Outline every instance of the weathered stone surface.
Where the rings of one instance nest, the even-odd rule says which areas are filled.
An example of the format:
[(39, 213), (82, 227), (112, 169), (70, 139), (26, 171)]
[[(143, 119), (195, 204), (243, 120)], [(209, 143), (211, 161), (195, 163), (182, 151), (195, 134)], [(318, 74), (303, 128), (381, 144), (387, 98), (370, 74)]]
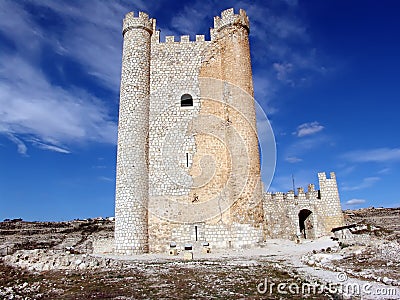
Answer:
[[(331, 172), (331, 178), (326, 178), (326, 173), (318, 173), (319, 185), (320, 189), (316, 191), (313, 184), (308, 185), (308, 191), (305, 193), (303, 188), (299, 188), (296, 196), (293, 190), (286, 193), (265, 193), (263, 202), (266, 227), (266, 236), (276, 238), (286, 238), (294, 240), (298, 237), (303, 238), (318, 238), (318, 237), (331, 234), (331, 229), (345, 225), (343, 216), (335, 174)], [(303, 215), (304, 219), (302, 220), (302, 212), (310, 213)], [(303, 221), (304, 228), (301, 228), (300, 222)]]
[[(170, 241), (182, 242), (211, 241), (211, 247), (240, 247), (254, 245), (263, 240), (263, 215), (259, 157), (255, 115), (249, 41), (249, 20), (243, 9), (236, 15), (232, 8), (222, 12), (221, 17), (215, 17), (210, 41), (206, 41), (203, 35), (196, 35), (196, 41), (190, 41), (189, 36), (182, 36), (178, 42), (174, 37), (166, 37), (166, 42), (161, 42), (155, 19), (151, 19), (144, 13), (126, 15), (123, 28), (124, 42), (122, 68), (117, 162), (115, 251), (122, 254), (141, 253), (149, 251), (166, 251)], [(193, 106), (181, 106), (181, 96), (186, 94), (193, 98)]]
[[(122, 254), (135, 254), (149, 252), (167, 252), (170, 242), (183, 243), (209, 242), (211, 248), (242, 248), (255, 246), (267, 237), (293, 237), (300, 234), (299, 221), (299, 212), (306, 209), (313, 213), (310, 217), (304, 215), (305, 223), (303, 233), (312, 238), (329, 233), (332, 227), (342, 226), (343, 221), (335, 178), (326, 179), (324, 173), (320, 174), (320, 192), (312, 190), (306, 194), (301, 190), (297, 196), (291, 194), (263, 195), (260, 177), (260, 165), (249, 40), (249, 19), (243, 9), (236, 15), (233, 9), (227, 9), (214, 19), (214, 26), (210, 31), (211, 40), (207, 41), (203, 35), (197, 35), (193, 42), (187, 34), (175, 42), (175, 37), (167, 36), (164, 42), (160, 41), (160, 33), (156, 26), (156, 20), (143, 13), (136, 16), (132, 13), (126, 15), (123, 25), (124, 40), (122, 66), (118, 142), (115, 218), (115, 252)], [(192, 99), (184, 106), (183, 98)]]

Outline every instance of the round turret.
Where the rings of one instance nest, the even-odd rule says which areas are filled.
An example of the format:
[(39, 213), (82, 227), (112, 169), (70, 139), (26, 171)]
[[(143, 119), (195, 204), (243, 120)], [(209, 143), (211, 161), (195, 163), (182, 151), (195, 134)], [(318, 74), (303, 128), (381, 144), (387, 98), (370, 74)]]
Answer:
[(221, 17), (218, 16), (214, 17), (214, 30), (218, 32), (222, 30), (226, 27), (232, 26), (233, 25), (243, 27), (248, 33), (250, 26), (249, 19), (246, 13), (243, 9), (240, 9), (239, 14), (234, 14), (234, 10), (235, 9), (231, 8), (225, 10), (221, 12)]
[[(261, 202), (262, 197), (262, 193), (260, 173), (260, 164), (255, 109), (251, 61), (249, 39), (249, 20), (245, 11), (241, 9), (237, 15), (232, 8), (222, 12), (220, 17), (214, 17), (214, 36), (213, 40), (219, 45), (221, 58), (221, 79), (230, 83), (237, 87), (230, 90), (228, 99), (223, 100), (229, 103), (229, 107), (233, 107), (243, 116), (239, 118), (234, 118), (235, 112), (228, 109), (229, 118), (232, 123), (232, 127), (242, 128), (241, 136), (245, 136), (247, 155), (249, 159), (249, 163), (248, 184), (242, 192), (240, 199), (232, 209), (231, 212), (233, 218), (241, 222), (248, 222), (247, 218), (242, 221), (243, 215), (247, 215), (255, 224), (262, 224), (263, 214)], [(231, 138), (231, 147), (235, 147), (237, 143), (229, 132), (230, 128), (228, 128), (227, 133), (228, 139)], [(245, 120), (246, 127), (244, 127), (243, 120)]]
[(149, 18), (147, 14), (140, 12), (138, 18), (132, 13), (127, 14), (123, 23), (123, 34), (124, 38), (120, 94), (120, 101), (118, 137), (117, 164), (115, 222), (115, 249), (118, 254), (138, 254), (148, 252), (148, 214), (147, 210), (148, 202), (148, 146), (150, 90), (150, 63), (151, 37), (153, 30), (153, 20)]
[(149, 19), (149, 17), (146, 13), (140, 12), (138, 17), (135, 17), (133, 12), (127, 13), (123, 21), (123, 29), (122, 33), (125, 37), (125, 33), (130, 30), (135, 29), (143, 29), (149, 32), (150, 36), (153, 32), (153, 19)]

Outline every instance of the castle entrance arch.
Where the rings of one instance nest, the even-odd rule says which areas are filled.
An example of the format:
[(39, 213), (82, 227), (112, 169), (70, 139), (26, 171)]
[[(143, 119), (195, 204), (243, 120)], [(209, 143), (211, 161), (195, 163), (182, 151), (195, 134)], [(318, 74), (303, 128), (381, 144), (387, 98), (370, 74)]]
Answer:
[(299, 219), (299, 225), (300, 229), (301, 237), (307, 239), (313, 239), (315, 236), (314, 229), (314, 225), (313, 214), (311, 210), (305, 209), (301, 209), (298, 215)]

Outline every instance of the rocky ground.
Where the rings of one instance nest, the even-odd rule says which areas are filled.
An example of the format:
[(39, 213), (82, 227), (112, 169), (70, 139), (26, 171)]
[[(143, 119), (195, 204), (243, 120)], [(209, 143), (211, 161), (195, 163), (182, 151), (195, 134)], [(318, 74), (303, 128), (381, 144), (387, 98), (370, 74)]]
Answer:
[[(134, 261), (123, 263), (119, 267), (107, 268), (101, 268), (97, 271), (89, 270), (60, 270), (41, 272), (30, 272), (24, 269), (12, 267), (1, 263), (0, 295), (6, 299), (166, 299), (204, 299), (208, 298), (235, 299), (243, 298), (252, 299), (260, 299), (262, 294), (257, 291), (257, 286), (267, 278), (276, 282), (297, 283), (305, 281), (294, 271), (286, 270), (275, 264), (266, 260), (261, 262), (240, 260), (227, 262), (222, 260), (197, 260), (188, 262), (178, 261), (163, 261), (156, 260), (141, 262)], [(281, 299), (292, 298), (291, 295), (281, 295), (275, 291), (267, 296), (271, 299)], [(331, 299), (328, 292), (322, 294), (306, 296), (310, 299)]]
[(113, 237), (114, 223), (112, 218), (107, 219), (97, 218), (98, 219), (77, 220), (65, 222), (26, 222), (19, 219), (0, 221), (0, 255), (5, 255), (23, 249), (47, 249), (64, 250), (69, 247), (74, 247), (75, 251), (82, 253), (92, 253), (92, 244), (95, 239), (108, 238)]
[[(315, 250), (306, 254), (302, 257), (302, 261), (311, 267), (345, 273), (348, 276), (372, 282), (382, 283), (386, 286), (387, 290), (399, 290), (400, 282), (400, 208), (393, 209), (387, 208), (367, 208), (353, 211), (345, 211), (345, 220), (348, 225), (356, 225), (349, 229), (352, 233), (350, 239), (339, 239), (339, 247)], [(400, 294), (398, 293), (387, 299), (395, 299), (400, 298)]]
[(363, 208), (365, 209), (353, 210), (348, 210), (344, 211), (345, 219), (347, 224), (364, 224), (369, 225), (369, 227), (373, 226), (382, 229), (375, 232), (374, 234), (379, 237), (382, 237), (386, 240), (395, 240), (400, 241), (400, 208)]
[[(363, 239), (336, 241), (329, 237), (315, 241), (305, 240), (300, 244), (283, 240), (270, 240), (256, 249), (216, 252), (209, 254), (195, 253), (193, 261), (184, 261), (181, 253), (177, 256), (157, 254), (123, 258), (109, 255), (92, 255), (94, 239), (113, 237), (113, 219), (76, 220), (69, 222), (24, 222), (20, 220), (10, 220), (0, 223), (0, 299), (140, 299), (144, 298), (193, 299), (219, 298), (224, 299), (300, 299), (400, 299), (400, 272), (399, 219), (400, 209), (370, 209), (345, 212), (347, 224), (358, 224), (354, 235), (359, 234)], [(372, 286), (361, 294), (343, 289), (350, 285), (363, 287), (367, 284)], [(281, 290), (276, 286), (281, 283)]]

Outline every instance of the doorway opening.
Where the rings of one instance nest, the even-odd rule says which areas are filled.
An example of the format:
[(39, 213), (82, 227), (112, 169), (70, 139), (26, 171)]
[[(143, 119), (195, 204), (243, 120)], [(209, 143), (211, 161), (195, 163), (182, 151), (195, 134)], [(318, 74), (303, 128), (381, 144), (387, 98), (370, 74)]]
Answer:
[(300, 229), (301, 237), (305, 239), (310, 239), (314, 238), (314, 233), (313, 216), (312, 211), (311, 211), (307, 209), (301, 209), (298, 215), (299, 219), (299, 225)]

